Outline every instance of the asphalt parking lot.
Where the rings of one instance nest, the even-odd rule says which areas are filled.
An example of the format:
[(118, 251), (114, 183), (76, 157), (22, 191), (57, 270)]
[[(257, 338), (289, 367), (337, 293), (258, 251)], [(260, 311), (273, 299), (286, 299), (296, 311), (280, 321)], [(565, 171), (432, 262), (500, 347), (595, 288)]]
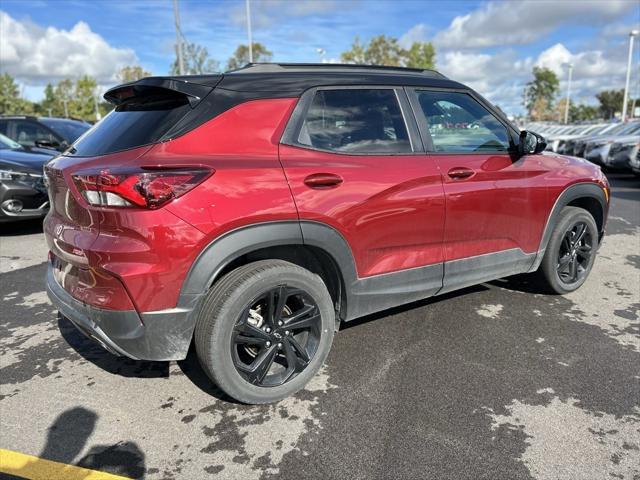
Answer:
[(626, 175), (612, 175), (612, 205), (606, 237), (590, 279), (579, 291), (565, 297), (534, 294), (526, 276), (496, 281), (367, 318), (345, 326), (336, 337), (326, 366), (305, 391), (274, 406), (243, 406), (225, 398), (210, 385), (192, 355), (184, 362), (163, 363), (139, 362), (115, 357), (88, 341), (50, 307), (43, 287), (46, 250), (39, 225), (0, 226), (0, 298), (0, 448), (134, 478), (165, 479), (318, 479), (410, 478), (415, 479), (639, 479), (640, 470), (640, 180)]

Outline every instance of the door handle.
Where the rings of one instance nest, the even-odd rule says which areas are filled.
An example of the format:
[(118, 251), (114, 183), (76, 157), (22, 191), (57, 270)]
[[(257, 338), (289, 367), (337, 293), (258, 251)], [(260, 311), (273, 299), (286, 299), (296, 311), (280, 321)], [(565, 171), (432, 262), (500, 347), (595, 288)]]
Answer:
[(316, 173), (308, 176), (304, 179), (304, 182), (308, 187), (316, 189), (325, 189), (334, 188), (340, 185), (344, 181), (339, 175), (327, 173)]
[(448, 176), (453, 179), (463, 179), (468, 178), (474, 175), (475, 173), (473, 170), (465, 167), (456, 167), (448, 170)]

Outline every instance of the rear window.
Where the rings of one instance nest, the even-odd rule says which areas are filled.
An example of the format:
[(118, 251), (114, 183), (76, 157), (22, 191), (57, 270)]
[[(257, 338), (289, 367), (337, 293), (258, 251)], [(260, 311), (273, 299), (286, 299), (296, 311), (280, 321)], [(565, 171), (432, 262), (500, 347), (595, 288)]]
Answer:
[(112, 153), (158, 142), (175, 124), (192, 109), (186, 96), (177, 92), (157, 87), (147, 87), (136, 91), (136, 94), (119, 105), (86, 133), (77, 140), (67, 154), (78, 156), (97, 156)]

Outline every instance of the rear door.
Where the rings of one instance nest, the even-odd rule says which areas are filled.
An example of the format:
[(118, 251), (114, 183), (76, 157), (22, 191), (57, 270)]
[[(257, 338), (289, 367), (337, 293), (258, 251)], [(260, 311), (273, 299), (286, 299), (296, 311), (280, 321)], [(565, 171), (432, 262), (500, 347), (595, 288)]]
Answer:
[(542, 155), (517, 156), (516, 149), (517, 133), (490, 110), (489, 106), (469, 92), (461, 91), (426, 89), (410, 89), (409, 95), (422, 132), (427, 144), (428, 156), (441, 169), (446, 199), (446, 222), (444, 240), (444, 254), (445, 264), (444, 291), (523, 271), (532, 263), (546, 218), (547, 204), (547, 188), (536, 179), (546, 172)]
[[(369, 277), (426, 266), (435, 267), (424, 271), (425, 281), (434, 291), (441, 287), (443, 254), (442, 244), (444, 223), (444, 197), (441, 179), (437, 164), (425, 157), (415, 122), (403, 88), (378, 87), (341, 87), (319, 88), (304, 93), (295, 111), (280, 148), (280, 157), (293, 193), (301, 220), (314, 220), (331, 226), (343, 236), (351, 247), (359, 277)], [(395, 279), (402, 277), (388, 277), (390, 290)]]

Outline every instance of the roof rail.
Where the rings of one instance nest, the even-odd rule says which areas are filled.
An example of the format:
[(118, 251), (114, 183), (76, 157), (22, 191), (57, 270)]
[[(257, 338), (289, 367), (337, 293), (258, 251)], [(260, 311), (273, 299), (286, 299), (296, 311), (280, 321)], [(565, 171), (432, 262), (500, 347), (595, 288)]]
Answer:
[(394, 66), (369, 65), (357, 64), (329, 63), (256, 63), (248, 63), (237, 69), (231, 70), (224, 73), (270, 73), (302, 71), (308, 71), (312, 70), (319, 71), (348, 71), (359, 70), (371, 72), (409, 74), (420, 74), (436, 78), (448, 78), (435, 70)]

